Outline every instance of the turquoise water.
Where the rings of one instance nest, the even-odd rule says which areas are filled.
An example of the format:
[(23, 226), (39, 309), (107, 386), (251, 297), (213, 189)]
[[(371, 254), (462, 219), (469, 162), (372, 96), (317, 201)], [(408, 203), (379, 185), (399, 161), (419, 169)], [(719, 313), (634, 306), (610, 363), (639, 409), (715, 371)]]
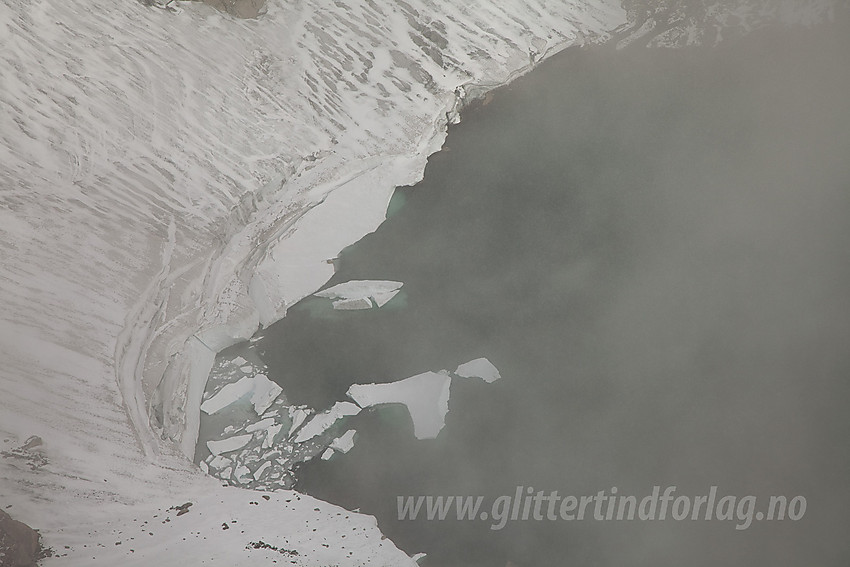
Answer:
[[(771, 31), (711, 50), (659, 51), (568, 50), (465, 114), (416, 187), (399, 189), (386, 224), (342, 254), (332, 284), (354, 279), (403, 280), (403, 293), (378, 311), (334, 312), (328, 302), (309, 297), (266, 332), (256, 349), (291, 402), (323, 408), (342, 398), (351, 383), (387, 382), (486, 356), (499, 368), (504, 379), (493, 384), (454, 380), (446, 426), (436, 440), (416, 441), (405, 410), (391, 407), (365, 412), (352, 421), (359, 431), (355, 448), (347, 455), (301, 467), (298, 487), (305, 492), (376, 516), (384, 533), (409, 553), (425, 551), (432, 566), (661, 565), (765, 565), (842, 564), (850, 554), (846, 541), (850, 421), (847, 417), (850, 321), (850, 113), (847, 29), (801, 32)], [(679, 494), (702, 496), (714, 484), (724, 494), (806, 496), (805, 518), (735, 528), (737, 521), (584, 522), (519, 520), (492, 531), (492, 521), (398, 521), (396, 495), (513, 495), (517, 486), (580, 496), (617, 487), (620, 494), (647, 495), (655, 485), (675, 485)]]

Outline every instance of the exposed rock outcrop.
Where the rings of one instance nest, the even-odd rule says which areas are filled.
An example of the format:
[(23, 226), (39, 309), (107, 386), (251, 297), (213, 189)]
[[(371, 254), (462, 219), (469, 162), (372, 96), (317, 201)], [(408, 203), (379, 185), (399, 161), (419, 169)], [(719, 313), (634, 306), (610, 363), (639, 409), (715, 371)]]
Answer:
[(39, 559), (45, 556), (41, 547), (39, 533), (24, 523), (13, 519), (5, 512), (0, 509), (0, 567), (27, 567), (36, 566)]

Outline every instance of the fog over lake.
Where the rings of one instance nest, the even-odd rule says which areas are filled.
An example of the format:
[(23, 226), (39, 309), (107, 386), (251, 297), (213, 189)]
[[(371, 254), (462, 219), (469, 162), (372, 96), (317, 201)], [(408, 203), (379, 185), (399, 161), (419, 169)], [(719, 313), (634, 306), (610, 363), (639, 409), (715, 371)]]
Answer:
[[(503, 379), (494, 383), (453, 380), (446, 426), (436, 440), (415, 440), (406, 411), (392, 407), (364, 412), (351, 422), (359, 431), (353, 450), (328, 462), (316, 460), (300, 469), (300, 490), (376, 516), (382, 531), (408, 553), (427, 551), (429, 566), (666, 565), (837, 565), (847, 558), (850, 383), (850, 27), (837, 24), (812, 30), (767, 29), (711, 49), (657, 50), (570, 49), (465, 113), (462, 123), (452, 128), (443, 151), (433, 156), (420, 185), (398, 190), (390, 217), (378, 231), (342, 253), (332, 284), (360, 278), (404, 281), (403, 291), (383, 308), (357, 312), (332, 311), (327, 300), (308, 298), (267, 331), (256, 348), (291, 402), (327, 408), (354, 383), (388, 382), (485, 356), (499, 368)], [(745, 530), (735, 530), (738, 521), (514, 521), (495, 531), (490, 521), (398, 521), (396, 495), (512, 496), (517, 486), (582, 496), (617, 487), (620, 494), (644, 497), (656, 486), (677, 486), (677, 495), (700, 496), (716, 485), (721, 494), (757, 496), (761, 508), (771, 495), (805, 496), (806, 514), (797, 521), (754, 522)]]

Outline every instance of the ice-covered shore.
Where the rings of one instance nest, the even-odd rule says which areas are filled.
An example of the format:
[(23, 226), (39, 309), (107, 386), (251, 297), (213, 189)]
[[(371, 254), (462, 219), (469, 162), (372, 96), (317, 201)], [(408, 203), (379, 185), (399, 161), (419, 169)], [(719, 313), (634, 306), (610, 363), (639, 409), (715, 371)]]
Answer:
[[(381, 537), (373, 520), (285, 491), (268, 496), (222, 487), (189, 462), (195, 444), (204, 383), (216, 351), (283, 316), (288, 306), (319, 288), (334, 271), (328, 260), (381, 222), (393, 187), (419, 180), (428, 155), (439, 148), (462, 95), (503, 83), (562, 47), (616, 27), (625, 20), (616, 0), (505, 3), (366, 0), (343, 3), (271, 1), (260, 20), (238, 20), (197, 3), (177, 3), (177, 13), (146, 7), (137, 1), (92, 0), (84, 3), (8, 0), (0, 4), (0, 322), (0, 451), (0, 501), (11, 515), (38, 528), (66, 565), (185, 563), (185, 557), (213, 558), (231, 565), (254, 564), (261, 557), (283, 557), (303, 565), (404, 565), (407, 556)], [(33, 434), (45, 442), (33, 450), (9, 452)], [(194, 503), (184, 515), (167, 508)]]

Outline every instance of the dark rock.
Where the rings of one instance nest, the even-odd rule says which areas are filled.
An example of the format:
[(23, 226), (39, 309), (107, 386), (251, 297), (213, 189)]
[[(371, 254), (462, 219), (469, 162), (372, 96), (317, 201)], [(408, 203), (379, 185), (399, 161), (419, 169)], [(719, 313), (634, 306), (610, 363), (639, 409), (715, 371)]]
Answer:
[(0, 567), (35, 567), (38, 560), (47, 555), (41, 546), (39, 533), (25, 524), (11, 518), (7, 513), (0, 511)]
[(33, 435), (28, 438), (20, 449), (23, 450), (27, 450), (43, 445), (43, 440), (39, 436)]

